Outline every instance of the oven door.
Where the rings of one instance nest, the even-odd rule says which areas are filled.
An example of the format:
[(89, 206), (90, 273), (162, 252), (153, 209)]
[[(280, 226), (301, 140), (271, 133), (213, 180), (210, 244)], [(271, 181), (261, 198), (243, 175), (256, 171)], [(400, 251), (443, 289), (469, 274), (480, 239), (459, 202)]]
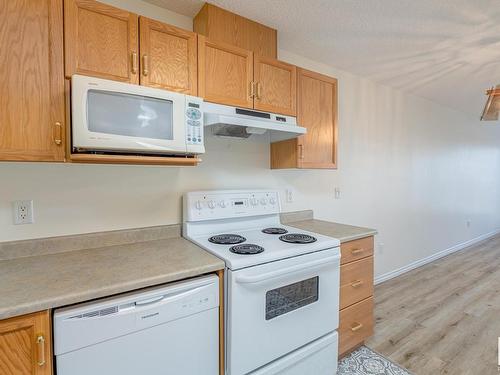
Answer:
[(143, 153), (186, 153), (185, 95), (158, 89), (125, 83), (83, 76), (75, 75), (72, 78), (72, 136), (73, 148), (82, 151), (125, 151)]
[[(243, 375), (261, 367), (337, 329), (339, 312), (339, 278), (340, 256), (339, 249), (335, 248), (234, 271), (228, 271), (227, 332), (227, 369), (229, 375)], [(334, 369), (337, 358), (332, 358), (332, 369)]]

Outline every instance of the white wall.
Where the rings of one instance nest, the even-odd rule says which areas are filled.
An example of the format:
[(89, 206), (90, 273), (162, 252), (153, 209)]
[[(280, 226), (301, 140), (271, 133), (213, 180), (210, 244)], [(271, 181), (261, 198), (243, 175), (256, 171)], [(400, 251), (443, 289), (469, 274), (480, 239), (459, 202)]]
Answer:
[[(209, 137), (203, 163), (195, 168), (17, 163), (0, 163), (0, 241), (177, 223), (181, 221), (181, 194), (187, 190), (219, 188), (293, 188), (296, 202), (283, 205), (284, 211), (313, 208), (318, 218), (377, 228), (380, 232), (376, 257), (376, 276), (385, 273), (454, 245), (500, 228), (500, 126), (483, 125), (463, 114), (414, 96), (390, 89), (361, 78), (280, 50), (280, 59), (339, 78), (340, 115), (339, 170), (269, 170), (269, 146), (265, 138), (251, 141), (227, 140)], [(34, 199), (36, 224), (13, 226), (12, 221), (11, 200)], [(183, 16), (171, 18), (164, 15), (163, 20), (182, 26)], [(334, 186), (341, 187), (342, 197), (338, 200), (333, 199)], [(141, 10), (136, 0), (126, 0), (137, 13)], [(148, 3), (145, 9), (154, 10)], [(107, 0), (116, 4), (125, 2)]]

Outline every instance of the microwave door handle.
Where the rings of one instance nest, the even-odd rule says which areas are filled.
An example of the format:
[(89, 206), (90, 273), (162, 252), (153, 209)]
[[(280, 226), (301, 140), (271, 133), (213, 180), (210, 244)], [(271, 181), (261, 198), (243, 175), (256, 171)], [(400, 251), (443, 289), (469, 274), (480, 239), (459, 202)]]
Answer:
[(293, 266), (287, 268), (269, 272), (258, 275), (252, 276), (245, 276), (241, 275), (236, 277), (236, 282), (242, 284), (253, 284), (265, 281), (266, 280), (275, 278), (292, 273), (321, 267), (335, 263), (338, 263), (340, 259), (340, 255), (326, 258), (313, 261), (306, 263)]

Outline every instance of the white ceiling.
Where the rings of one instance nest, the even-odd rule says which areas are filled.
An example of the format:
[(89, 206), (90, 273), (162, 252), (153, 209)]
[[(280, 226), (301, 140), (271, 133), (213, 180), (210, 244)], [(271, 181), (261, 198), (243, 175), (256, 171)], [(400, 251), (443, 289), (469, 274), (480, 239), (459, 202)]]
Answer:
[[(477, 117), (479, 116), (485, 101), (484, 90), (500, 82), (500, 0), (494, 0), (254, 0), (212, 0), (211, 2), (224, 8), (278, 29), (280, 48), (380, 82), (393, 87), (406, 90)], [(191, 17), (195, 15), (204, 3), (199, 0), (145, 0), (152, 3)]]

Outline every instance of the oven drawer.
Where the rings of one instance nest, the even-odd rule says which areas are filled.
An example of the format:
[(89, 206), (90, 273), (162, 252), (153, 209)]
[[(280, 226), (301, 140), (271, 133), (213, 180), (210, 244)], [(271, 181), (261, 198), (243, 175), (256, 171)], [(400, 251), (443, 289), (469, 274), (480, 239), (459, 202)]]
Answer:
[(367, 338), (373, 334), (373, 296), (344, 309), (340, 312), (339, 341), (339, 354), (341, 355), (360, 344)]
[(276, 360), (270, 364), (250, 373), (249, 375), (304, 375), (308, 374), (321, 375), (335, 375), (337, 370), (338, 340), (338, 332), (333, 332), (305, 346), (298, 349), (287, 355)]
[(340, 257), (339, 248), (334, 248), (234, 271), (228, 270), (228, 281), (226, 310), (227, 314), (227, 348), (226, 355), (228, 375), (245, 375), (323, 336), (336, 330), (338, 326), (339, 302)]
[(342, 265), (340, 269), (340, 309), (343, 309), (353, 304), (369, 297), (373, 295), (373, 256), (372, 256), (346, 264)]
[(373, 236), (364, 238), (347, 242), (341, 244), (341, 252), (342, 256), (341, 260), (341, 264), (343, 264), (364, 258), (373, 255), (374, 243)]

